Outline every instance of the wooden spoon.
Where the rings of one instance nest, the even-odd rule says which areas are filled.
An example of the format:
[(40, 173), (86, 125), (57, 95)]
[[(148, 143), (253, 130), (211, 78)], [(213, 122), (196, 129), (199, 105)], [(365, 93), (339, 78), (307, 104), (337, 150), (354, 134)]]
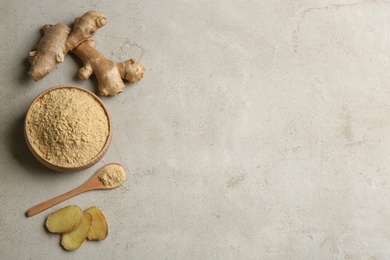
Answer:
[(115, 188), (121, 185), (125, 181), (126, 177), (126, 173), (124, 168), (122, 165), (115, 163), (111, 163), (104, 166), (97, 171), (95, 175), (90, 178), (87, 182), (76, 188), (64, 194), (49, 200), (37, 205), (30, 209), (26, 212), (26, 216), (30, 217), (47, 209), (61, 202), (79, 194), (88, 191), (92, 190), (111, 189)]

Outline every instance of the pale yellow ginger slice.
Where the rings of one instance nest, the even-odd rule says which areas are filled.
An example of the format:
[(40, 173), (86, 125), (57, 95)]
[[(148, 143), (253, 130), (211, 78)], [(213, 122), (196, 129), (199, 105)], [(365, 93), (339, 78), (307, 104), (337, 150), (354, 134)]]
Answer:
[(81, 223), (78, 227), (78, 228), (68, 233), (66, 233), (62, 234), (61, 243), (64, 248), (68, 250), (75, 250), (79, 248), (82, 245), (86, 238), (90, 229), (92, 226), (92, 216), (88, 212), (84, 212), (83, 215)]
[(90, 213), (92, 217), (92, 227), (89, 231), (87, 238), (89, 240), (103, 240), (107, 237), (108, 233), (108, 227), (106, 219), (102, 212), (96, 207), (94, 206), (87, 209), (86, 212)]
[(73, 205), (72, 206), (68, 206), (60, 209), (50, 214), (47, 218), (46, 222), (46, 226), (49, 231), (53, 233), (66, 233), (75, 230), (80, 225), (83, 216), (83, 212), (81, 208), (77, 206)]

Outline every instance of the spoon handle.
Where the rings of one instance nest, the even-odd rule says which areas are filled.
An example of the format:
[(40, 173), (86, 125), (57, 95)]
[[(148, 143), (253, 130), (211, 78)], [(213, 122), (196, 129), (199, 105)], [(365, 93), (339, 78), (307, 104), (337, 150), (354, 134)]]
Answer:
[(25, 213), (27, 217), (30, 217), (47, 209), (59, 203), (79, 194), (86, 191), (91, 190), (90, 188), (85, 185), (82, 185), (66, 193), (51, 199), (35, 206), (30, 209)]

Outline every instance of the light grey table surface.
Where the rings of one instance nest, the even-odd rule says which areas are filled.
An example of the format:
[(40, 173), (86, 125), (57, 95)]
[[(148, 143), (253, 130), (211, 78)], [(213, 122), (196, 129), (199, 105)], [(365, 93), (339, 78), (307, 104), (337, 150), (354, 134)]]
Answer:
[[(1, 196), (0, 225), (0, 259), (390, 259), (390, 4), (386, 1), (333, 0), (223, 1), (93, 1), (4, 0), (1, 5), (0, 83), (1, 87), (0, 154), (0, 186)], [(145, 79), (135, 84), (126, 83), (125, 91), (116, 97), (102, 98), (112, 116), (114, 132), (112, 144), (103, 159), (91, 168), (78, 173), (57, 173), (42, 166), (27, 149), (23, 134), (23, 119), (30, 103), (42, 91), (57, 85), (75, 85), (97, 92), (96, 80), (81, 81), (76, 77), (81, 62), (71, 54), (46, 77), (37, 83), (26, 76), (29, 66), (27, 56), (42, 35), (41, 27), (48, 23), (72, 24), (74, 19), (89, 10), (98, 10), (105, 14), (109, 23), (95, 34), (97, 49), (110, 59), (121, 61), (133, 57), (146, 67)], [(110, 233), (104, 242), (85, 242), (76, 252), (67, 252), (59, 246), (60, 237), (46, 232), (43, 225), (48, 213), (73, 203), (84, 209), (93, 205), (99, 207), (107, 217)], [(127, 168), (128, 179), (122, 187), (111, 191), (94, 191), (77, 196), (31, 218), (26, 218), (24, 213), (31, 206), (70, 190), (86, 181), (98, 169), (108, 162), (119, 162)]]

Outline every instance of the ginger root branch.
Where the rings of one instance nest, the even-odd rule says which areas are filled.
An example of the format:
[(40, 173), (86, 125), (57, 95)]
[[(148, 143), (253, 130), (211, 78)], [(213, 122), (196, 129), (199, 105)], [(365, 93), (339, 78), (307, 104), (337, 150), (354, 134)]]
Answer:
[(72, 31), (68, 38), (67, 43), (67, 47), (70, 51), (87, 39), (91, 38), (99, 28), (103, 27), (107, 22), (107, 21), (103, 14), (99, 12), (95, 11), (89, 11), (82, 15), (82, 16), (75, 19), (75, 23)]
[(65, 55), (69, 52), (66, 46), (67, 38), (71, 31), (70, 27), (64, 24), (57, 24), (55, 25), (45, 25), (43, 28), (44, 35), (41, 40), (38, 44), (36, 50), (29, 52), (29, 59), (31, 66), (28, 75), (36, 81), (38, 81), (44, 77), (59, 63), (63, 62)]
[(54, 67), (59, 63), (63, 62), (66, 54), (82, 42), (88, 39), (94, 35), (97, 29), (98, 29), (105, 25), (107, 21), (102, 13), (95, 11), (88, 11), (80, 17), (76, 19), (73, 30), (68, 26), (64, 24), (60, 24), (52, 25), (48, 24), (43, 27), (44, 36), (38, 44), (36, 50), (31, 51), (29, 54), (29, 59), (31, 66), (28, 75), (36, 81), (38, 81), (51, 72)]
[(98, 81), (99, 94), (102, 96), (114, 96), (120, 93), (124, 90), (124, 84), (122, 79), (125, 79), (131, 82), (136, 82), (142, 79), (144, 75), (144, 67), (133, 59), (121, 63), (117, 63), (105, 57), (95, 49), (95, 45), (94, 41), (88, 40), (83, 42), (71, 51), (81, 59), (84, 65), (79, 71), (79, 79), (88, 79), (93, 73)]

